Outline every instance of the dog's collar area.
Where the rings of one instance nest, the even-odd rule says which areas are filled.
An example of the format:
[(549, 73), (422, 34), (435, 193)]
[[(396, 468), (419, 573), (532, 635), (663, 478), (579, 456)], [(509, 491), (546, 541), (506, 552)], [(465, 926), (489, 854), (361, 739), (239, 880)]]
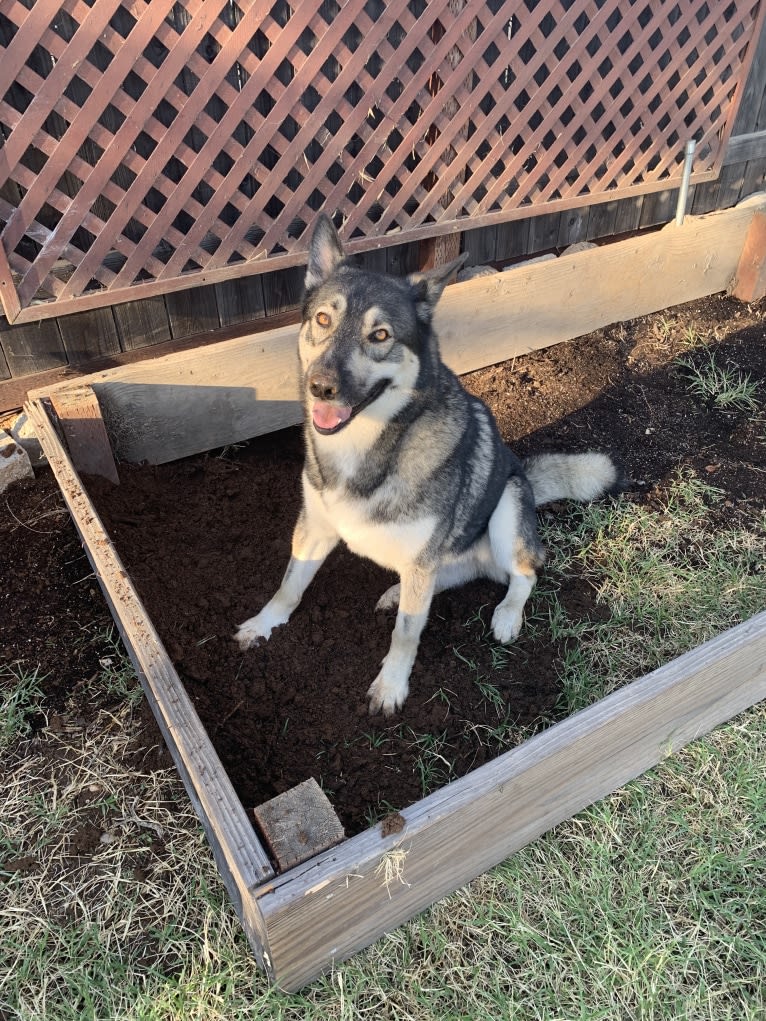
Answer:
[(390, 384), (393, 381), (389, 379), (382, 379), (377, 383), (363, 400), (358, 404), (352, 407), (350, 415), (346, 419), (339, 422), (335, 425), (327, 428), (320, 426), (312, 419), (312, 423), (315, 430), (322, 435), (332, 435), (340, 431), (352, 421), (356, 416), (359, 413), (375, 401), (384, 391)]

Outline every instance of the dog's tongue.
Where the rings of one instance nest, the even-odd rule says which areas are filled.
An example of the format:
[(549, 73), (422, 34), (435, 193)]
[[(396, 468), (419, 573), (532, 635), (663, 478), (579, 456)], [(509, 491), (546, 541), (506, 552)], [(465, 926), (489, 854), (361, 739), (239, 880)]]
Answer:
[(322, 429), (333, 429), (349, 419), (352, 411), (351, 407), (319, 401), (314, 404), (312, 412), (313, 421), (316, 426)]

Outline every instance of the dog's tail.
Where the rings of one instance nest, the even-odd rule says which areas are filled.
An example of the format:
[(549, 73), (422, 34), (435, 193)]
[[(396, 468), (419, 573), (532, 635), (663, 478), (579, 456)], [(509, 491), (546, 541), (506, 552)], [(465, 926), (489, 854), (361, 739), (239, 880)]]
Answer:
[(581, 454), (567, 454), (555, 453), (536, 455), (525, 460), (523, 464), (525, 474), (533, 489), (536, 507), (560, 499), (571, 499), (587, 503), (606, 494), (619, 492), (623, 486), (622, 472), (608, 455), (594, 451)]

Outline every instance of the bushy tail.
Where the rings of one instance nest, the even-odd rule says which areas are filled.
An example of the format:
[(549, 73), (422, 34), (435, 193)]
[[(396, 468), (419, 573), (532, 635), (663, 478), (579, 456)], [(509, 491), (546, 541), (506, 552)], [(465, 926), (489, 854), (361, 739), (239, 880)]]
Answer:
[(570, 499), (586, 502), (596, 499), (610, 492), (618, 492), (622, 486), (622, 474), (609, 456), (598, 452), (592, 451), (582, 454), (542, 454), (528, 458), (523, 465), (525, 473), (533, 489), (536, 506), (560, 499)]

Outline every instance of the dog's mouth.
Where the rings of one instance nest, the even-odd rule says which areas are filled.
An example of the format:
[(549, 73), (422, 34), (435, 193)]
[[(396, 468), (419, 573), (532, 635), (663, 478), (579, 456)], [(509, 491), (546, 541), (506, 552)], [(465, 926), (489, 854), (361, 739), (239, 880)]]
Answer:
[(380, 396), (390, 383), (389, 379), (380, 380), (362, 401), (354, 406), (322, 401), (315, 401), (312, 410), (312, 420), (315, 430), (323, 435), (330, 435), (338, 432), (351, 422), (355, 416), (367, 407)]

